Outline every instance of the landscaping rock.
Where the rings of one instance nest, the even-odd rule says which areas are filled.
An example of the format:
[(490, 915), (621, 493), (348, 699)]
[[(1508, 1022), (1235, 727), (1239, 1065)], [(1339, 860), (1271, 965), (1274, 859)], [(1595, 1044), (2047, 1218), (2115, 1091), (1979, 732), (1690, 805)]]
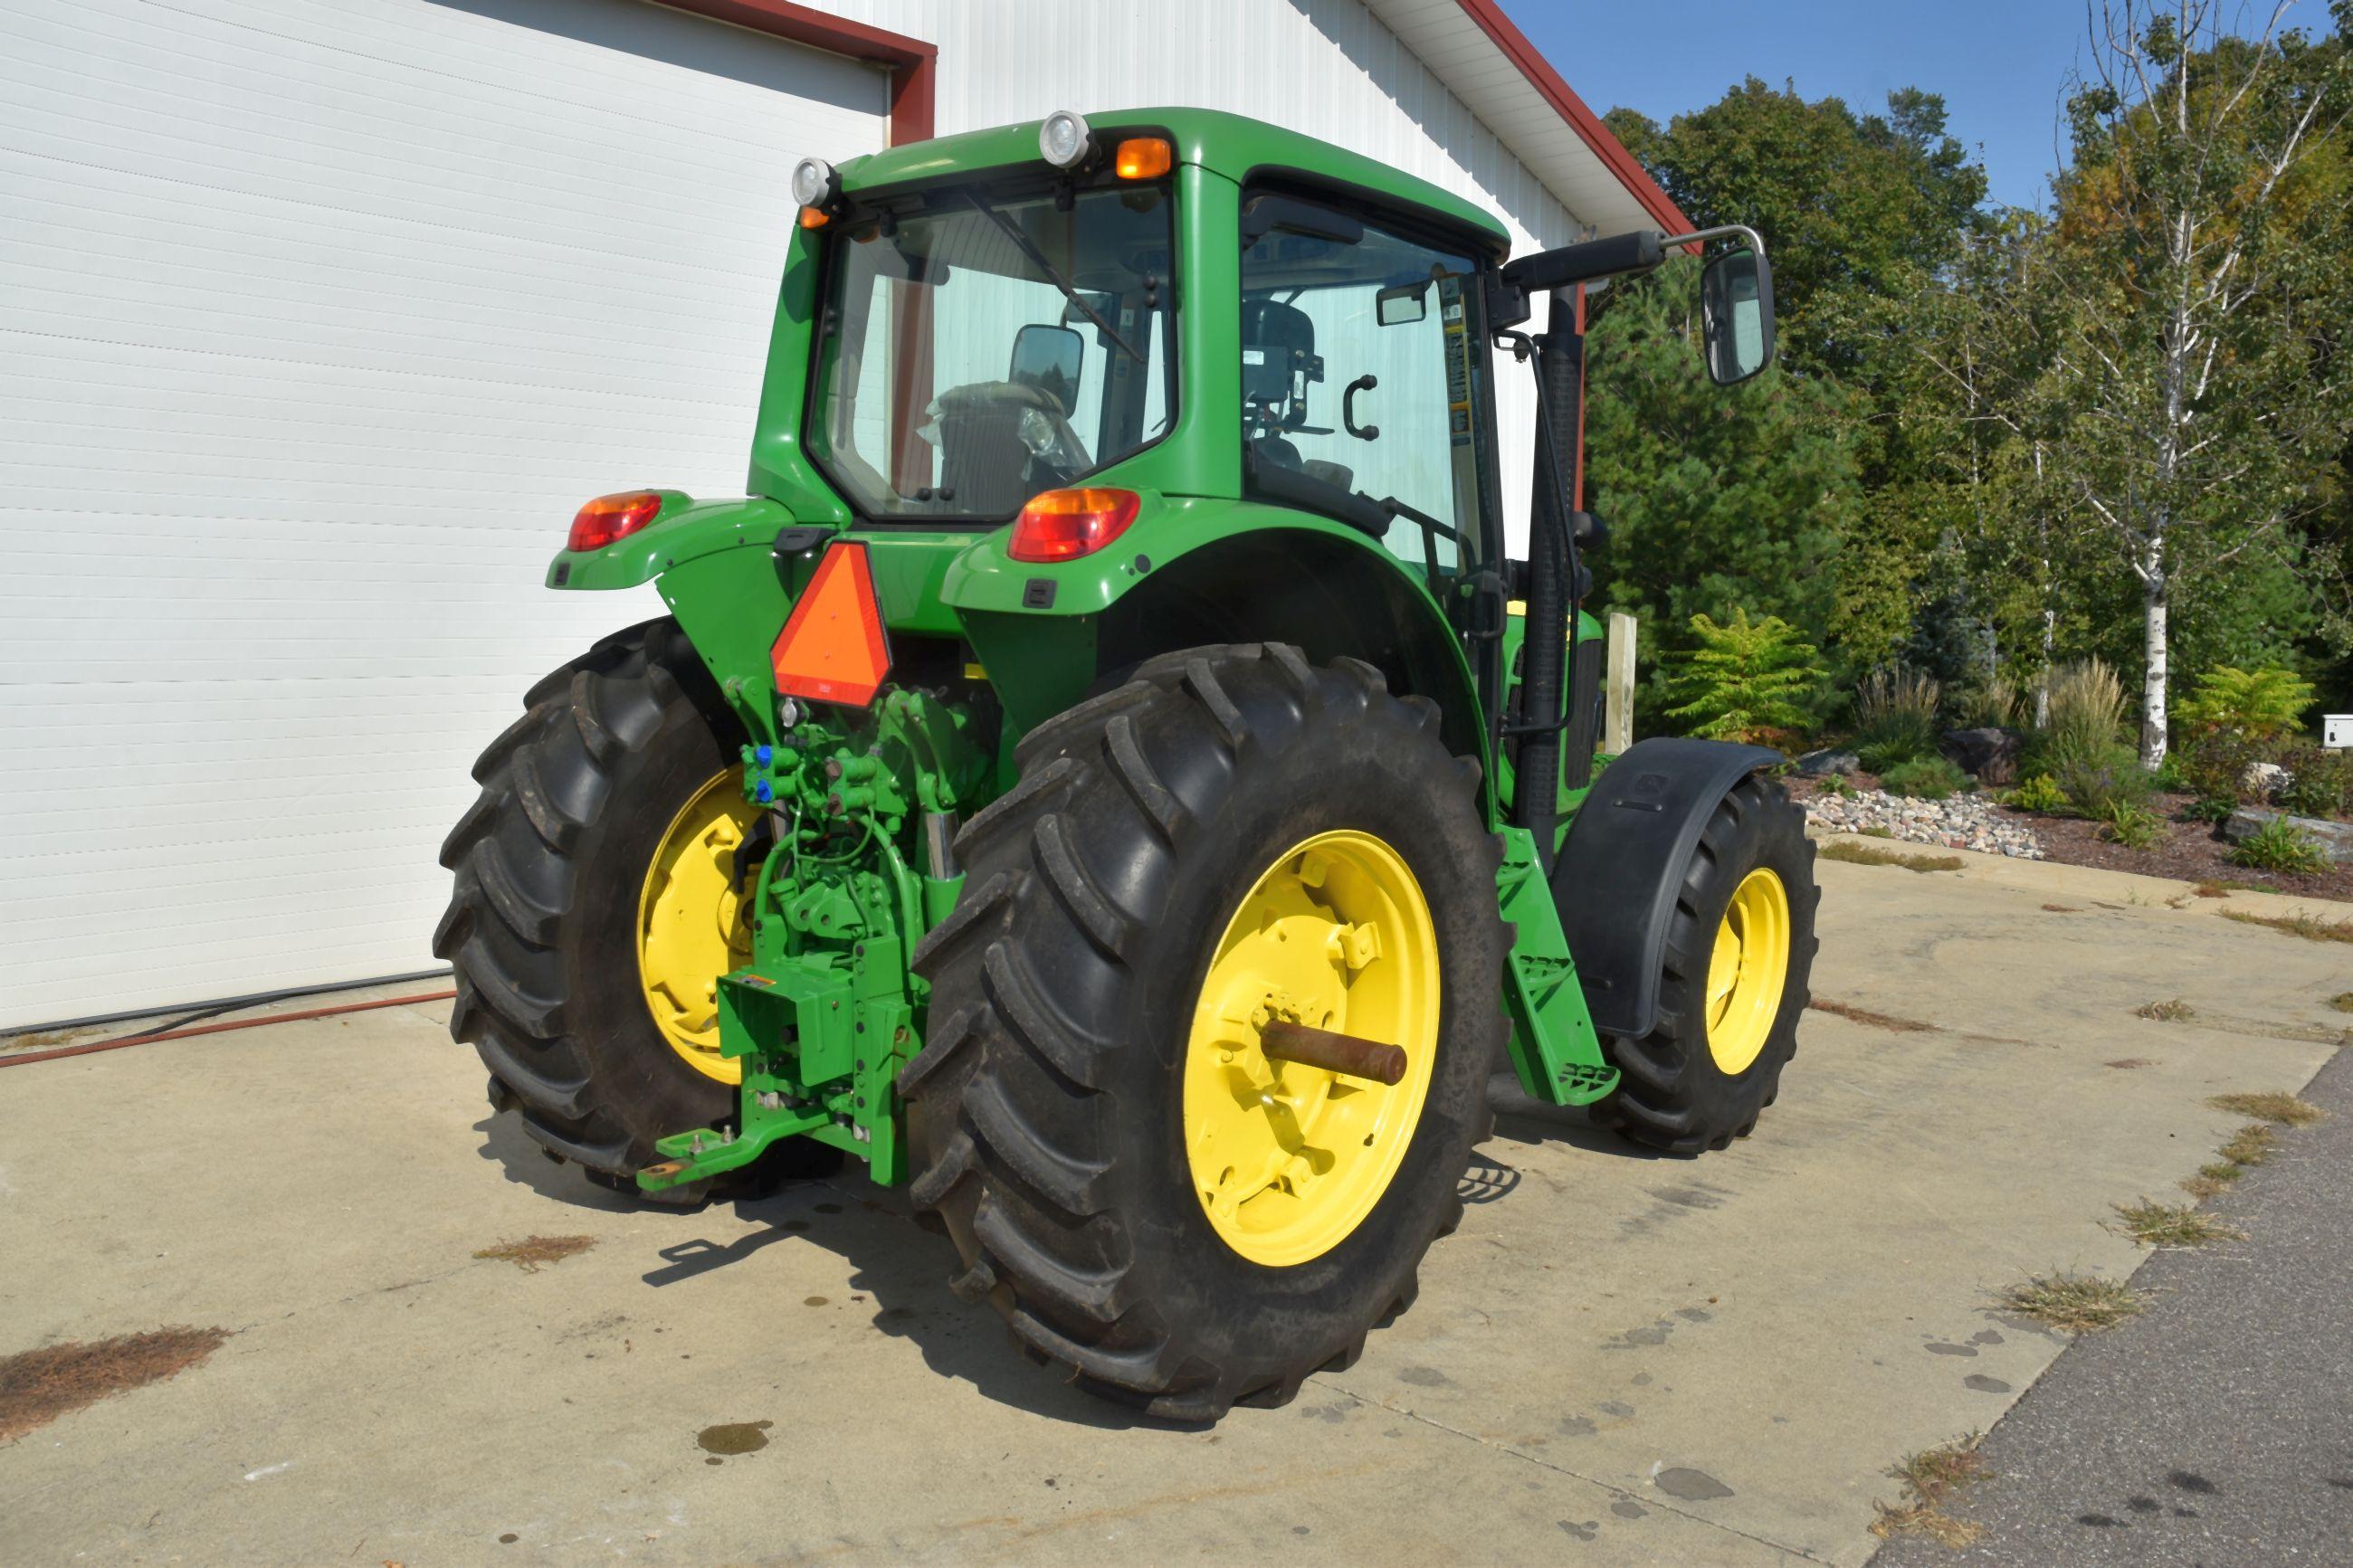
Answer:
[(1967, 773), (1989, 784), (2008, 785), (2017, 782), (2022, 736), (2017, 731), (1994, 726), (1946, 731), (1940, 742), (1943, 753)]
[(2261, 807), (2241, 806), (2222, 825), (2223, 837), (2233, 843), (2242, 842), (2272, 822), (2283, 820), (2305, 833), (2327, 852), (2332, 861), (2338, 865), (2353, 865), (2353, 824), (2294, 816), (2279, 811)]
[(1835, 748), (1826, 748), (1803, 753), (1794, 760), (1793, 768), (1798, 774), (1808, 776), (1841, 775), (1854, 773), (1860, 767), (1859, 759), (1854, 752)]
[(1908, 843), (1971, 850), (2028, 859), (2046, 858), (2039, 839), (2031, 828), (2006, 814), (1982, 795), (1959, 795), (1940, 802), (1870, 791), (1849, 797), (1821, 794), (1804, 802), (1809, 822), (1835, 833), (1882, 830), (1892, 838)]
[(2258, 761), (2248, 764), (2242, 776), (2241, 783), (2243, 792), (2265, 800), (2276, 800), (2291, 781), (2292, 776), (2286, 768), (2276, 763)]

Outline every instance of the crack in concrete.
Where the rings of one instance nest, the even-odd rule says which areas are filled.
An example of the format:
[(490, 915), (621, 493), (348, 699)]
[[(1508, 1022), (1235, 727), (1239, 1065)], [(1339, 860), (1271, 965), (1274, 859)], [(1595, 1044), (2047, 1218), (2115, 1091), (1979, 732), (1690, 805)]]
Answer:
[(1356, 1402), (1419, 1423), (1555, 1473), (1599, 1489), (1617, 1497), (1738, 1537), (1803, 1561), (1831, 1566), (1831, 1561), (1798, 1548), (1660, 1501), (1656, 1492), (1640, 1495), (1620, 1485), (1590, 1476), (1517, 1448), (1451, 1426), (1429, 1416), (1355, 1392), (1323, 1374), (1316, 1374), (1308, 1381), (1331, 1389)]

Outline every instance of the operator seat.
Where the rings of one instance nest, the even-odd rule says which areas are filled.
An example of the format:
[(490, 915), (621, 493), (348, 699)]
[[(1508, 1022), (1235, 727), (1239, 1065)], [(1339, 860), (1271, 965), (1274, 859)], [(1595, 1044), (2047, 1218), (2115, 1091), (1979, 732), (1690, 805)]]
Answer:
[(1344, 465), (1304, 457), (1282, 432), (1306, 426), (1305, 385), (1324, 380), (1323, 363), (1315, 353), (1313, 319), (1294, 306), (1271, 300), (1245, 300), (1241, 310), (1242, 392), (1251, 447), (1261, 460), (1296, 469), (1345, 490), (1352, 486), (1353, 471)]
[(978, 515), (1006, 514), (1019, 508), (1045, 485), (1092, 466), (1060, 400), (1047, 391), (1022, 382), (994, 381), (964, 384), (940, 394), (934, 405), (940, 458), (939, 487), (952, 493), (956, 511)]

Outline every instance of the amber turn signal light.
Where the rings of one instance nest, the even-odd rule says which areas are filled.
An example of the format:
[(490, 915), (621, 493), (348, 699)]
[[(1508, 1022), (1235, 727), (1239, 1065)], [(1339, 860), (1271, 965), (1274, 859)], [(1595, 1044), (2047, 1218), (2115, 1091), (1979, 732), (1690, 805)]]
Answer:
[(1157, 178), (1167, 174), (1173, 163), (1173, 151), (1169, 140), (1159, 137), (1138, 137), (1123, 140), (1117, 146), (1114, 158), (1114, 173), (1121, 180), (1143, 180)]
[(1029, 501), (1013, 525), (1007, 555), (1014, 561), (1039, 563), (1065, 561), (1087, 555), (1108, 545), (1124, 532), (1139, 512), (1140, 498), (1132, 490), (1091, 487), (1044, 491)]
[(657, 519), (664, 501), (659, 492), (634, 491), (604, 496), (591, 500), (580, 509), (571, 525), (565, 548), (573, 552), (596, 551), (640, 530)]
[(828, 213), (822, 208), (815, 206), (804, 206), (799, 211), (797, 219), (799, 226), (805, 229), (815, 229), (826, 226), (831, 221)]

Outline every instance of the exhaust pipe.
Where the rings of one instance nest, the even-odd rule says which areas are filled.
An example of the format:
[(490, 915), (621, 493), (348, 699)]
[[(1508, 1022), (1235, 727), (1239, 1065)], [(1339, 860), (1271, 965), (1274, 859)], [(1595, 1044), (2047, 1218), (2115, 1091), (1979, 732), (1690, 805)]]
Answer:
[(1552, 291), (1548, 331), (1535, 340), (1537, 397), (1527, 595), (1518, 724), (1522, 735), (1514, 772), (1514, 820), (1533, 836), (1540, 863), (1548, 878), (1557, 858), (1558, 790), (1567, 633), (1573, 603), (1576, 552), (1571, 517), (1578, 451), (1584, 349), (1574, 293), (1565, 289)]

